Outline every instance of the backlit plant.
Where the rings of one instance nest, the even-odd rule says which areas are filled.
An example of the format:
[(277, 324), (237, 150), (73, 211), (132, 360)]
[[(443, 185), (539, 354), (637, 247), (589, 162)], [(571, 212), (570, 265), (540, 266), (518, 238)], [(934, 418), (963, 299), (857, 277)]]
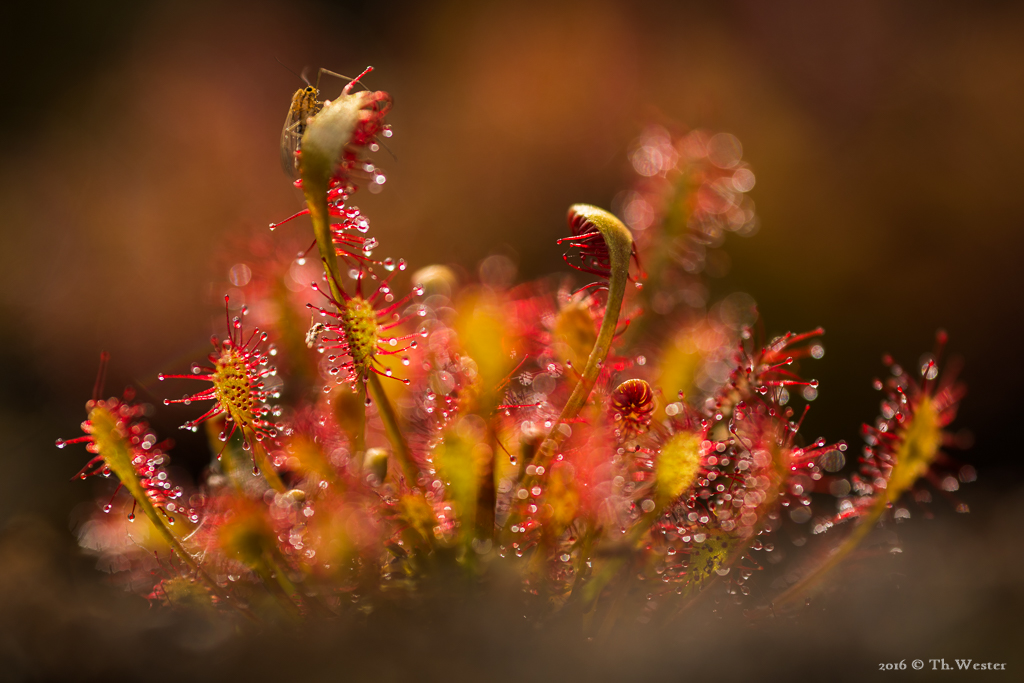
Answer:
[[(431, 576), (456, 574), (469, 586), (512, 573), (534, 618), (576, 614), (591, 632), (604, 633), (625, 617), (669, 620), (706, 597), (742, 601), (783, 525), (808, 525), (833, 552), (825, 562), (801, 562), (792, 583), (749, 606), (805, 597), (922, 479), (948, 491), (958, 483), (941, 451), (964, 389), (938, 370), (941, 349), (912, 371), (891, 365), (878, 422), (865, 428), (866, 447), (857, 472), (844, 479), (847, 444), (805, 438), (800, 425), (819, 387), (800, 367), (824, 355), (823, 329), (762, 340), (753, 301), (739, 293), (709, 304), (703, 278), (708, 249), (720, 246), (728, 233), (752, 235), (758, 223), (748, 193), (755, 179), (734, 136), (693, 131), (677, 136), (657, 126), (644, 131), (629, 152), (640, 181), (620, 197), (622, 219), (598, 207), (578, 203), (568, 209), (568, 235), (552, 239), (570, 250), (565, 260), (588, 279), (576, 283), (568, 276), (515, 285), (502, 281), (468, 281), (446, 266), (422, 264), (407, 284), (404, 260), (378, 259), (368, 220), (350, 201), (361, 185), (384, 183), (384, 175), (367, 158), (392, 131), (384, 121), (392, 101), (387, 93), (354, 89), (357, 78), (333, 101), (320, 102), (315, 87), (297, 92), (282, 138), (286, 170), (297, 170), (307, 209), (272, 227), (309, 215), (318, 278), (305, 284), (305, 302), (281, 293), (289, 259), (268, 259), (246, 290), (247, 301), (272, 300), (277, 321), (250, 332), (242, 314), (230, 319), (206, 365), (196, 364), (188, 374), (159, 376), (206, 381), (208, 387), (170, 402), (205, 404), (184, 427), (206, 430), (214, 454), (198, 486), (186, 492), (167, 478), (168, 454), (142, 419), (149, 411), (130, 396), (89, 401), (82, 435), (57, 445), (83, 442), (92, 457), (81, 473), (116, 477), (119, 491), (96, 512), (95, 524), (123, 525), (125, 541), (99, 549), (119, 556), (125, 585), (159, 603), (217, 610), (260, 620), (362, 612), (432, 589)], [(281, 382), (299, 387), (282, 395)], [(301, 219), (287, 228), (309, 230)]]

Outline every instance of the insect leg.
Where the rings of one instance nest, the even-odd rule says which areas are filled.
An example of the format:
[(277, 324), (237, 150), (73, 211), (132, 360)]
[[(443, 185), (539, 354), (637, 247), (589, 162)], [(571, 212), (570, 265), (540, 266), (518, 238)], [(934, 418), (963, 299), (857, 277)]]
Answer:
[(320, 79), (324, 74), (338, 78), (340, 78), (350, 82), (354, 80), (353, 78), (334, 72), (324, 68), (320, 68), (318, 71), (317, 81), (315, 86), (319, 91), (319, 83)]

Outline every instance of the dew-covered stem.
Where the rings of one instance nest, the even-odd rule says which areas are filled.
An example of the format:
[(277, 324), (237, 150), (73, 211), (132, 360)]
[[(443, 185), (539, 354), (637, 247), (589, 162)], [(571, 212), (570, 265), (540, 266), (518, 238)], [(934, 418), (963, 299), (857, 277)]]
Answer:
[(819, 564), (794, 585), (788, 589), (773, 602), (778, 606), (785, 606), (805, 596), (819, 585), (821, 579), (855, 549), (874, 527), (888, 506), (888, 501), (885, 497), (881, 497), (871, 505), (867, 512), (858, 522), (855, 528), (843, 539), (842, 543)]
[[(303, 137), (300, 167), (305, 197), (313, 225), (317, 247), (324, 265), (332, 297), (338, 304), (350, 298), (342, 291), (337, 255), (333, 241), (327, 197), (336, 162), (355, 129), (359, 100), (342, 97), (329, 105), (311, 121)], [(410, 486), (418, 486), (418, 472), (398, 422), (396, 411), (384, 391), (376, 374), (370, 373), (365, 382), (365, 390), (376, 404), (388, 438)], [(356, 440), (364, 439), (364, 426), (356, 429)]]
[(583, 215), (601, 234), (609, 254), (610, 274), (604, 316), (595, 342), (583, 371), (569, 398), (540, 448), (536, 458), (536, 465), (547, 467), (557, 447), (565, 435), (560, 426), (577, 416), (589, 397), (613, 342), (629, 277), (629, 270), (633, 246), (632, 234), (614, 215), (600, 208), (583, 204), (575, 204), (569, 210), (570, 215)]
[(913, 417), (900, 426), (897, 435), (900, 440), (895, 452), (895, 463), (889, 475), (888, 485), (875, 494), (875, 498), (861, 513), (854, 528), (831, 554), (776, 600), (777, 604), (784, 605), (804, 596), (816, 587), (824, 576), (860, 544), (875, 526), (888, 507), (894, 503), (925, 474), (938, 453), (942, 440), (942, 427), (939, 414), (931, 398), (924, 396), (914, 406)]
[[(328, 192), (337, 161), (355, 126), (355, 119), (341, 103), (345, 101), (343, 97), (326, 108), (316, 117), (311, 120), (303, 137), (300, 164), (303, 192), (313, 227), (317, 248), (325, 269), (327, 282), (334, 302), (339, 304), (349, 299), (342, 289), (337, 255), (333, 240), (328, 203)], [(361, 411), (358, 425), (354, 430), (355, 441), (365, 441), (365, 411)], [(365, 389), (358, 392), (364, 398)], [(365, 442), (354, 446), (362, 445), (365, 452)]]
[(549, 438), (556, 434), (559, 425), (575, 417), (587, 401), (609, 351), (616, 331), (629, 275), (629, 269), (633, 245), (631, 233), (615, 216), (608, 212), (593, 206), (578, 204), (570, 208), (570, 213), (582, 214), (597, 228), (603, 238), (609, 253), (611, 268), (604, 316), (596, 341), (580, 378), (551, 431)]
[[(577, 204), (570, 207), (569, 216), (582, 218), (590, 223), (600, 233), (608, 253), (609, 276), (607, 297), (604, 316), (595, 342), (582, 373), (570, 396), (537, 452), (534, 462), (538, 468), (548, 469), (558, 446), (567, 435), (561, 426), (577, 416), (589, 398), (614, 339), (629, 277), (629, 270), (633, 249), (632, 234), (619, 219), (605, 210), (587, 204)], [(520, 486), (529, 490), (534, 487), (537, 476), (526, 476)], [(522, 519), (519, 513), (513, 513), (506, 525), (508, 529), (514, 526)]]
[(208, 586), (214, 595), (248, 614), (247, 610), (224, 596), (220, 588), (183, 546), (168, 526), (164, 518), (155, 508), (140, 481), (131, 463), (132, 457), (131, 451), (118, 429), (117, 421), (106, 408), (97, 406), (90, 411), (89, 418), (94, 442), (105, 463), (133, 497), (137, 505), (151, 522), (157, 532), (193, 573)]

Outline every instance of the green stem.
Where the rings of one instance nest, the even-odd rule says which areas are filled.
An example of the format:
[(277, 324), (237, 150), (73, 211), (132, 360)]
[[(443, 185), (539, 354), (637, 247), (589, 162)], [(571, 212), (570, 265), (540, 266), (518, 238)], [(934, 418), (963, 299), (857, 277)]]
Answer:
[(223, 415), (206, 421), (205, 426), (208, 442), (211, 449), (218, 457), (221, 469), (235, 491), (241, 493), (245, 491), (244, 483), (240, 474), (240, 468), (237, 461), (234, 439), (225, 442), (221, 441), (219, 435), (223, 431), (225, 422)]
[(412, 458), (411, 452), (399, 426), (397, 415), (381, 384), (380, 379), (375, 373), (371, 373), (366, 385), (371, 398), (375, 402), (387, 436), (408, 483), (411, 487), (420, 488), (418, 468)]
[(291, 616), (296, 617), (300, 615), (299, 606), (301, 599), (295, 585), (288, 579), (279, 563), (274, 558), (270, 551), (265, 551), (263, 556), (254, 568), (263, 580), (269, 591), (273, 594), (277, 593), (277, 597)]
[[(363, 96), (343, 94), (320, 111), (309, 123), (303, 136), (300, 166), (304, 194), (313, 225), (317, 246), (323, 262), (332, 296), (339, 305), (348, 299), (341, 289), (337, 255), (333, 242), (327, 195), (337, 161), (350, 141), (357, 122)], [(370, 373), (366, 384), (370, 397), (376, 404), (387, 435), (410, 486), (418, 487), (418, 472), (406, 442), (399, 427), (395, 410), (385, 393), (376, 374)], [(356, 433), (364, 434), (363, 426)]]
[(866, 515), (860, 519), (856, 526), (844, 539), (841, 545), (807, 575), (787, 590), (773, 602), (778, 605), (785, 605), (791, 603), (815, 587), (823, 577), (851, 552), (875, 526), (881, 516), (887, 508), (889, 503), (889, 496), (882, 494), (872, 505)]
[[(313, 226), (317, 247), (324, 265), (331, 294), (335, 302), (340, 306), (348, 299), (341, 287), (341, 275), (339, 271), (337, 255), (333, 241), (327, 195), (337, 162), (350, 139), (358, 119), (359, 97), (343, 95), (324, 107), (309, 123), (303, 136), (300, 169), (305, 199)], [(362, 410), (354, 436), (354, 451), (365, 451), (365, 410)], [(358, 393), (365, 404), (365, 389), (359, 388)], [(385, 396), (382, 402), (378, 400), (378, 407), (388, 401)]]
[(212, 588), (219, 597), (224, 598), (220, 594), (219, 588), (194, 559), (181, 545), (176, 537), (167, 526), (164, 520), (157, 512), (155, 508), (144, 494), (140, 496), (133, 492), (131, 486), (126, 486), (132, 494), (136, 502), (153, 524), (159, 533), (190, 569)]
[(270, 487), (279, 493), (286, 491), (286, 487), (274, 468), (268, 453), (260, 441), (252, 438), (250, 442), (254, 457), (253, 460)]
[(624, 569), (627, 563), (635, 557), (635, 551), (641, 543), (655, 521), (660, 517), (661, 511), (644, 514), (630, 530), (625, 541), (622, 545), (623, 549), (619, 554), (605, 561), (603, 567), (593, 575), (592, 579), (582, 585), (582, 598), (585, 605), (592, 605), (598, 600), (605, 587)]
[[(273, 466), (265, 449), (254, 437), (255, 432), (244, 426), (240, 435), (231, 437), (227, 442), (221, 442), (219, 435), (224, 429), (225, 420), (222, 416), (205, 422), (208, 441), (212, 450), (219, 452), (221, 468), (235, 490), (244, 493), (247, 489), (247, 480), (251, 480), (252, 473), (250, 463), (255, 463), (267, 484), (277, 492), (284, 492), (286, 488)], [(244, 453), (239, 446), (247, 440), (255, 450), (252, 456)]]
[(218, 599), (237, 608), (249, 617), (254, 618), (245, 607), (229, 599), (220, 588), (183, 546), (169, 528), (163, 516), (158, 513), (142, 485), (132, 463), (131, 451), (120, 432), (116, 418), (104, 407), (96, 407), (90, 411), (89, 418), (95, 443), (106, 464), (133, 497), (137, 505), (152, 523), (159, 534), (195, 575), (201, 579)]
[(590, 558), (593, 545), (594, 531), (592, 522), (588, 522), (578, 545), (579, 549), (579, 560), (575, 569), (575, 578), (570, 593), (575, 594), (580, 589), (584, 582), (592, 574), (588, 571), (590, 568), (587, 563)]
[[(581, 215), (600, 232), (609, 253), (610, 274), (605, 312), (598, 335), (580, 379), (537, 453), (534, 462), (538, 467), (548, 468), (558, 446), (565, 437), (559, 426), (576, 417), (587, 401), (599, 375), (614, 338), (625, 294), (633, 245), (631, 233), (614, 215), (600, 208), (583, 204), (570, 206), (569, 215)], [(528, 477), (523, 484), (527, 489), (532, 488), (535, 477)]]
[(484, 463), (479, 475), (476, 504), (476, 538), (482, 541), (489, 541), (493, 539), (495, 527), (496, 505), (495, 467), (498, 447), (496, 430), (493, 421), (489, 421), (487, 428), (487, 439), (490, 450), (490, 455)]
[(332, 294), (337, 302), (342, 303), (345, 299), (340, 290), (341, 280), (332, 236), (327, 195), (336, 166), (351, 138), (357, 124), (362, 100), (360, 95), (343, 95), (327, 105), (309, 121), (301, 142), (300, 171), (305, 198), (312, 222), (319, 252), (324, 261)]
[[(353, 439), (354, 453), (365, 453), (367, 449), (365, 433), (365, 411), (362, 419), (357, 421), (352, 437)], [(365, 406), (367, 391), (366, 386), (361, 383), (357, 383), (356, 395), (358, 400), (358, 405)]]
[(582, 599), (585, 605), (595, 604), (607, 584), (614, 580), (633, 557), (652, 527), (679, 496), (691, 487), (700, 472), (702, 436), (682, 432), (671, 437), (662, 445), (655, 469), (655, 486), (652, 496), (654, 507), (636, 520), (622, 546), (625, 550), (603, 562), (600, 569), (591, 580), (582, 586)]
[(326, 198), (327, 187), (323, 184), (320, 196), (314, 196), (308, 187), (305, 192), (307, 205), (310, 211), (310, 216), (313, 224), (317, 247), (325, 267), (328, 282), (332, 296), (339, 305), (348, 298), (341, 288), (341, 276), (339, 271), (337, 257), (332, 236)]
[(942, 425), (934, 403), (930, 395), (924, 395), (914, 405), (911, 419), (903, 424), (898, 433), (900, 440), (895, 456), (895, 464), (889, 475), (887, 486), (879, 492), (866, 513), (838, 548), (819, 566), (781, 596), (777, 602), (787, 603), (816, 584), (830, 570), (855, 548), (872, 529), (889, 505), (895, 503), (928, 469), (938, 453), (942, 440)]
[(596, 341), (580, 379), (563, 409), (548, 438), (552, 438), (560, 424), (575, 417), (588, 399), (612, 344), (616, 331), (627, 284), (633, 243), (629, 230), (612, 214), (593, 206), (577, 204), (570, 208), (570, 214), (583, 214), (600, 231), (609, 252), (611, 265), (605, 313)]

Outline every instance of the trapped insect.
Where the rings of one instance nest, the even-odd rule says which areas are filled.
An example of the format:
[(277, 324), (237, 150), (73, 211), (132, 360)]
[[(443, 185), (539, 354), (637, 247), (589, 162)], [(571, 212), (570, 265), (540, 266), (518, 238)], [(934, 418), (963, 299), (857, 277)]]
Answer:
[(300, 149), (302, 137), (306, 129), (308, 120), (321, 110), (323, 103), (320, 99), (319, 80), (324, 74), (349, 81), (343, 93), (347, 93), (363, 74), (355, 78), (349, 77), (321, 68), (318, 73), (316, 85), (310, 84), (296, 90), (292, 97), (281, 134), (280, 149), (282, 167), (286, 174), (294, 178), (298, 176), (298, 158), (296, 154)]
[(305, 131), (307, 120), (318, 112), (323, 105), (318, 98), (319, 92), (317, 86), (308, 85), (303, 88), (296, 90), (292, 97), (288, 112), (281, 133), (280, 151), (282, 167), (289, 176), (296, 177), (298, 172), (298, 162), (296, 153), (299, 149), (302, 136)]

